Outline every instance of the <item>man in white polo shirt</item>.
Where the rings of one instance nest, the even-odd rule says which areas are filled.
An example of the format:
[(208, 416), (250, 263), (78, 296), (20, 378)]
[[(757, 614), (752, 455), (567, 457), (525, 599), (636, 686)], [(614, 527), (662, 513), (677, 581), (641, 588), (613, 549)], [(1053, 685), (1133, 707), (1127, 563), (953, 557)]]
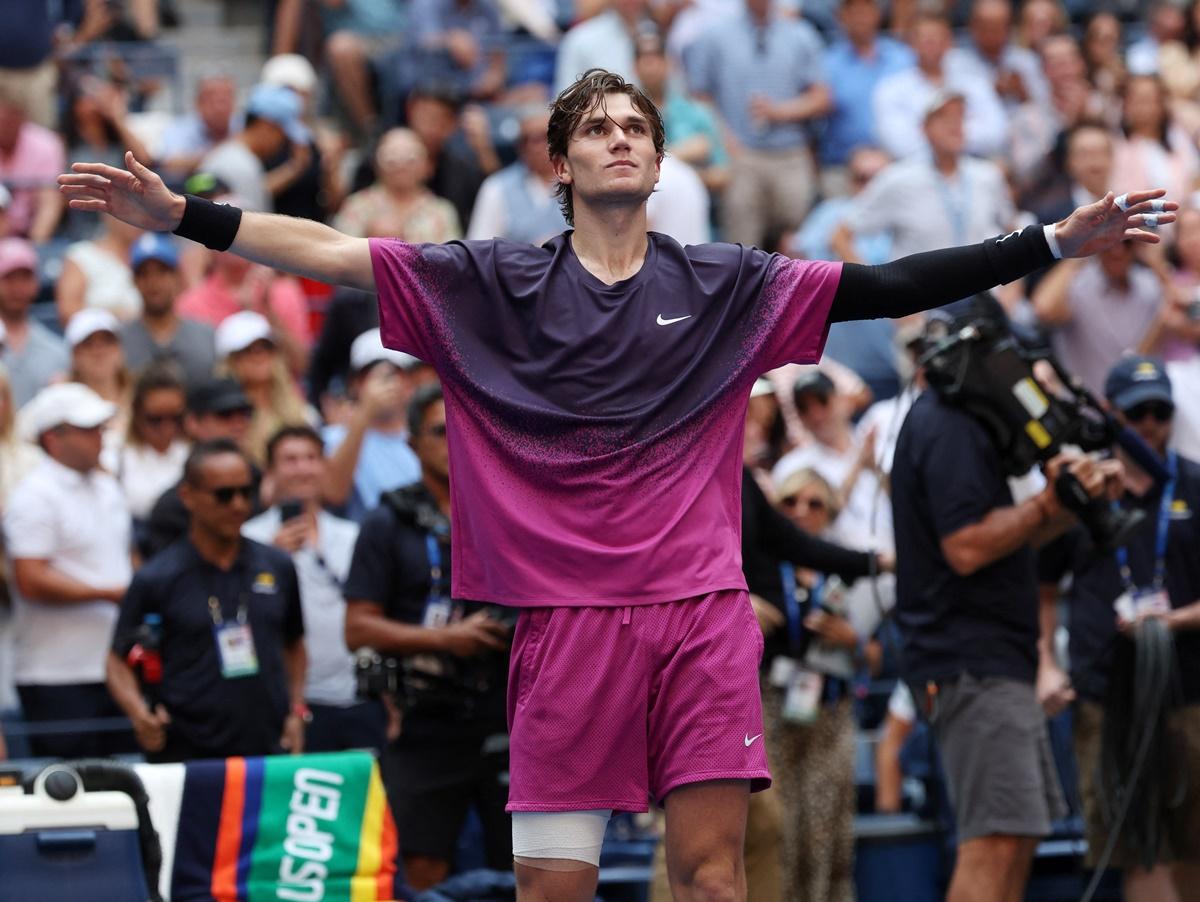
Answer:
[[(131, 578), (130, 514), (117, 481), (99, 468), (103, 427), (117, 409), (81, 383), (65, 383), (44, 388), (22, 411), (20, 429), (46, 452), (46, 458), (14, 488), (3, 516), (4, 538), (11, 563), (15, 646), (14, 677), (26, 722), (35, 727), (38, 722), (121, 716), (105, 688), (105, 662), (119, 603)], [(87, 757), (134, 749), (129, 733), (85, 730), (32, 737), (32, 754), (51, 757)]]

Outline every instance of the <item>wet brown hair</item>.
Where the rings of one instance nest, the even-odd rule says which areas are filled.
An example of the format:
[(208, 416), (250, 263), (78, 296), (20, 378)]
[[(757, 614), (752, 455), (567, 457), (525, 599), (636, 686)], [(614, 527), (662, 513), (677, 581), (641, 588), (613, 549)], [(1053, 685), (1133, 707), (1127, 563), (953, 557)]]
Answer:
[[(566, 158), (570, 137), (583, 118), (599, 106), (603, 109), (605, 95), (625, 93), (635, 108), (648, 118), (651, 136), (657, 154), (660, 160), (665, 152), (665, 130), (660, 112), (648, 96), (640, 88), (624, 79), (619, 75), (600, 68), (593, 68), (582, 74), (576, 81), (561, 92), (552, 104), (548, 132), (549, 156)], [(568, 224), (574, 225), (572, 186), (559, 182), (554, 190)]]

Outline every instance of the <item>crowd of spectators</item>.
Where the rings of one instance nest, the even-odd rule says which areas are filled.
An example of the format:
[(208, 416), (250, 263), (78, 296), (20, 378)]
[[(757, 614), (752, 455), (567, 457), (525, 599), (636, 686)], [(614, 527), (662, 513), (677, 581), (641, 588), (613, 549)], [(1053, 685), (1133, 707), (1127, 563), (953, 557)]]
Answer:
[[(199, 515), (216, 544), (229, 524), (203, 487), (217, 479), (249, 536), (288, 553), (296, 571), (270, 584), (300, 597), (307, 650), (311, 745), (327, 747), (361, 715), (360, 737), (396, 727), (385, 710), (357, 710), (340, 623), (356, 534), (387, 548), (397, 509), (381, 507), (382, 498), (424, 477), (410, 404), (437, 378), (423, 361), (383, 348), (373, 297), (328, 287), (65, 207), (54, 181), (74, 160), (117, 162), (130, 150), (178, 189), (252, 208), (324, 220), (347, 233), (428, 242), (494, 237), (538, 244), (566, 228), (546, 150), (547, 101), (588, 66), (605, 66), (641, 84), (664, 112), (668, 153), (649, 212), (650, 227), (687, 244), (716, 239), (759, 245), (790, 256), (874, 263), (1055, 220), (1108, 192), (1162, 186), (1184, 209), (1156, 247), (1126, 243), (1091, 259), (1066, 261), (996, 292), (1011, 321), (1042, 339), (1098, 395), (1112, 366), (1130, 352), (1160, 357), (1174, 386), (1174, 443), (1181, 455), (1200, 460), (1200, 2), (1099, 5), (1043, 0), (881, 4), (878, 0), (573, 0), (379, 0), (276, 3), (266, 38), (272, 51), (255, 85), (206, 71), (179, 116), (155, 112), (162, 85), (132, 75), (120, 52), (86, 55), (88, 45), (135, 47), (180, 24), (154, 1), (21, 4), (0, 33), (0, 486), (7, 585), (0, 620), (0, 709), (15, 724), (117, 714), (104, 682), (116, 618), (169, 589), (161, 556)], [(899, 426), (923, 382), (914, 368), (921, 322), (836, 323), (820, 368), (784, 368), (757, 385), (746, 424), (746, 464), (753, 491), (801, 530), (879, 557), (834, 571), (847, 580), (890, 567), (894, 548), (887, 477)], [(808, 768), (809, 780), (844, 790), (850, 778), (850, 693), (818, 696), (828, 715), (799, 714), (788, 677), (764, 673), (769, 713), (777, 723), (818, 722), (821, 759), (806, 733), (771, 727), (775, 767)], [(846, 689), (861, 667), (892, 673), (864, 611), (892, 599), (888, 576), (846, 588), (843, 611), (804, 621)], [(843, 819), (820, 854), (787, 840), (786, 899), (822, 898), (849, 876)], [(54, 755), (132, 749), (119, 730), (97, 745), (82, 735), (10, 731), (14, 750)], [(295, 682), (299, 612), (291, 596), (270, 628), (281, 643), (260, 665)], [(374, 575), (351, 601), (380, 615), (392, 580), (421, 595), (402, 574)], [(792, 566), (782, 593), (810, 593), (830, 577)], [(792, 823), (817, 789), (780, 778)], [(765, 632), (783, 629), (784, 594), (757, 606)], [(143, 750), (161, 753), (163, 721), (134, 723)], [(203, 728), (188, 737), (191, 750), (245, 746)], [(264, 748), (299, 747), (282, 719)], [(822, 816), (853, 802), (844, 791), (813, 809)], [(289, 718), (286, 691), (263, 702)], [(244, 564), (284, 574), (275, 557)], [(292, 520), (281, 519), (280, 501), (301, 503)]]

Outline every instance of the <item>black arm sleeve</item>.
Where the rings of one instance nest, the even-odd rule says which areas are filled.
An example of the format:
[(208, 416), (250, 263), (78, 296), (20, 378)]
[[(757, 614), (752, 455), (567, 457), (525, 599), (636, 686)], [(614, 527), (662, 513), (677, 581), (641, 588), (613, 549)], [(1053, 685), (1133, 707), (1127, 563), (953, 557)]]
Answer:
[(979, 244), (918, 253), (876, 267), (845, 263), (830, 313), (830, 322), (878, 318), (897, 318), (941, 306), (1015, 280), (1055, 262), (1041, 226), (1037, 225), (1007, 235), (989, 239)]

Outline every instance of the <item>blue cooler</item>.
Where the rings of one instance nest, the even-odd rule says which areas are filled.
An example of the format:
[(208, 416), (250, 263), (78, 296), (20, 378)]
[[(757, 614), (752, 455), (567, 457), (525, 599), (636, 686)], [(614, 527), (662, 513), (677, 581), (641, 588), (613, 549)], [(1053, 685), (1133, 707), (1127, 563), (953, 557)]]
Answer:
[(68, 766), (55, 765), (39, 774), (30, 793), (18, 784), (0, 787), (0, 902), (49, 902), (83, 900), (90, 902), (145, 902), (149, 898), (138, 838), (138, 815), (133, 800), (124, 792), (85, 792), (79, 776)]
[(855, 879), (858, 902), (939, 902), (944, 898), (946, 869), (942, 833), (937, 824), (910, 814), (868, 815), (856, 817), (854, 824), (856, 840)]

